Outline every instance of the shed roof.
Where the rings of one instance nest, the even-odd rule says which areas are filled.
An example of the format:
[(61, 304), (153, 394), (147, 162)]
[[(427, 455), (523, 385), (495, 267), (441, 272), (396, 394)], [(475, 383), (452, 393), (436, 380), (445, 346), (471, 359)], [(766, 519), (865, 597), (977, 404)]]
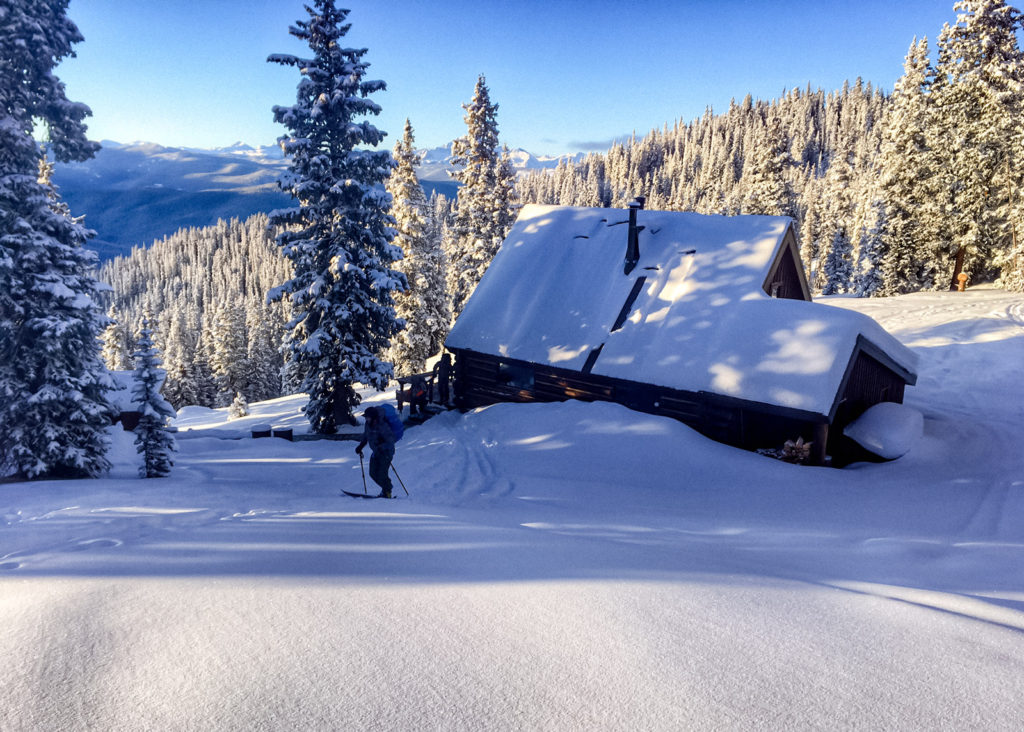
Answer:
[(531, 205), (523, 207), (518, 220), (448, 336), (446, 346), (693, 392), (704, 391), (828, 416), (859, 336), (868, 341), (913, 379), (917, 358), (870, 318), (859, 313), (804, 301), (773, 299), (762, 288), (793, 221), (786, 217), (705, 215), (686, 212), (638, 211), (640, 260), (629, 276), (623, 273), (629, 214), (624, 210)]

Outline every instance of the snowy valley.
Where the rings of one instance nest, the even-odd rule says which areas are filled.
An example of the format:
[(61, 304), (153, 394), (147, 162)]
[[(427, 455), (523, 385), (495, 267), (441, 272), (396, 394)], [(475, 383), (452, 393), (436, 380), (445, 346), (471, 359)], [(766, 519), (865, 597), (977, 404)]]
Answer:
[[(926, 417), (924, 435), (909, 454), (896, 461), (835, 470), (791, 465), (710, 442), (679, 423), (604, 404), (497, 405), (463, 414), (453, 410), (407, 430), (394, 463), (410, 495), (396, 485), (397, 501), (364, 501), (338, 496), (339, 489), (363, 490), (351, 441), (251, 439), (257, 423), (307, 431), (299, 396), (256, 404), (249, 417), (229, 421), (225, 409), (185, 408), (177, 418), (179, 452), (170, 478), (140, 481), (130, 435), (116, 432), (115, 470), (105, 479), (0, 484), (0, 639), (3, 729), (496, 729), (866, 728), (1015, 730), (1024, 716), (1024, 463), (1018, 440), (1024, 424), (1024, 297), (984, 287), (963, 293), (921, 293), (891, 298), (823, 298), (823, 302), (869, 314), (920, 356), (920, 378), (906, 400)], [(393, 397), (364, 391), (364, 407)]]

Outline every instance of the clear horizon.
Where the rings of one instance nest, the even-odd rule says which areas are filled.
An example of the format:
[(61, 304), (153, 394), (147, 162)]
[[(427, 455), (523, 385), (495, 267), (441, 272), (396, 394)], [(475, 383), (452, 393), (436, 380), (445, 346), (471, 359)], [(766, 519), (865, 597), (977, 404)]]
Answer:
[[(612, 2), (444, 2), (431, 5), (405, 0), (380, 3), (352, 2), (347, 44), (367, 49), (368, 77), (387, 81), (388, 91), (372, 96), (384, 112), (370, 121), (389, 134), (383, 146), (391, 148), (409, 117), (420, 148), (440, 147), (465, 133), (463, 104), (470, 100), (478, 74), (485, 74), (497, 112), (502, 142), (543, 157), (607, 149), (614, 140), (698, 117), (709, 107), (724, 112), (732, 98), (773, 99), (796, 87), (833, 90), (858, 77), (889, 92), (901, 74), (904, 57), (913, 39), (927, 36), (932, 46), (943, 24), (956, 22), (951, 0), (866, 1), (861, 3), (796, 1), (782, 8), (768, 2), (639, 1), (626, 10)], [(143, 3), (120, 0), (71, 0), (68, 13), (86, 38), (57, 69), (71, 99), (90, 105), (89, 137), (123, 142), (148, 141), (171, 147), (217, 148), (240, 142), (256, 147), (272, 145), (286, 131), (272, 120), (271, 106), (294, 103), (297, 71), (265, 62), (270, 53), (309, 53), (287, 30), (306, 14), (302, 3), (273, 0)]]

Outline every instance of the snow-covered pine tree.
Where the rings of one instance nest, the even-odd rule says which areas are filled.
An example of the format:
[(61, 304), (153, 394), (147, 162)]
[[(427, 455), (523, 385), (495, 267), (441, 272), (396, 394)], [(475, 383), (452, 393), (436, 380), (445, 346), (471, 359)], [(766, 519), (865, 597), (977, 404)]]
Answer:
[(498, 105), (491, 103), (485, 76), (479, 75), (471, 103), (464, 105), (467, 134), (453, 142), (451, 163), (459, 167), (451, 174), (460, 182), (447, 276), (452, 303), (452, 314), (457, 317), (496, 253), (506, 233), (505, 224), (508, 218), (507, 203), (499, 193), (498, 177), (500, 166), (497, 115)]
[(245, 378), (246, 386), (245, 392), (251, 401), (263, 401), (281, 396), (281, 373), (283, 362), (280, 351), (280, 345), (282, 337), (278, 318), (273, 312), (273, 307), (251, 303), (246, 312), (245, 325), (248, 338), (248, 350), (246, 362), (249, 370)]
[(789, 153), (790, 144), (777, 114), (771, 113), (762, 125), (758, 127), (752, 137), (753, 146), (746, 157), (740, 182), (743, 188), (743, 195), (741, 203), (741, 213), (792, 216), (794, 211), (794, 205), (792, 191), (786, 179), (786, 175), (793, 162)]
[(837, 153), (824, 179), (823, 186), (823, 196), (826, 201), (820, 253), (821, 265), (819, 269), (817, 285), (824, 296), (848, 292), (852, 289), (854, 251), (852, 241), (854, 198), (854, 170), (850, 160), (852, 154), (845, 145)]
[(430, 236), (427, 200), (416, 174), (420, 155), (415, 151), (413, 128), (407, 118), (402, 139), (394, 146), (393, 155), (397, 164), (386, 187), (392, 195), (392, 214), (396, 221), (397, 233), (394, 242), (404, 251), (404, 259), (397, 265), (408, 280), (408, 290), (395, 296), (397, 313), (405, 321), (405, 329), (395, 337), (389, 354), (394, 363), (397, 375), (403, 376), (423, 372), (426, 367), (426, 360), (437, 352), (447, 331), (449, 316), (444, 279), (444, 264), (440, 238)]
[(390, 267), (402, 254), (392, 243), (394, 219), (389, 215), (390, 197), (383, 186), (393, 167), (390, 152), (365, 149), (380, 144), (385, 134), (360, 117), (381, 112), (369, 96), (385, 88), (384, 81), (366, 80), (365, 49), (345, 48), (340, 42), (351, 26), (345, 23), (349, 11), (336, 8), (334, 0), (317, 0), (308, 8), (309, 20), (298, 20), (289, 33), (307, 43), (313, 54), (311, 59), (282, 54), (270, 56), (268, 61), (297, 68), (301, 75), (294, 106), (274, 106), (274, 119), (290, 130), (279, 141), (290, 165), (279, 184), (296, 199), (298, 206), (273, 212), (270, 225), (283, 227), (276, 240), (293, 263), (294, 275), (267, 295), (272, 302), (287, 296), (293, 309), (290, 363), (303, 378), (302, 388), (310, 397), (305, 412), (316, 433), (334, 433), (338, 421), (353, 421), (352, 411), (361, 401), (354, 385), (360, 383), (384, 390), (393, 374), (392, 366), (379, 358), (399, 329), (392, 293), (405, 289), (405, 276)]
[(201, 404), (196, 387), (194, 363), (198, 341), (197, 332), (185, 325), (185, 313), (175, 312), (171, 318), (165, 348), (163, 352), (165, 369), (167, 376), (162, 392), (164, 396), (174, 408), (178, 409), (184, 406)]
[(881, 234), (885, 227), (885, 209), (883, 201), (875, 186), (867, 186), (864, 198), (857, 205), (862, 209), (859, 215), (858, 243), (856, 248), (856, 260), (853, 265), (853, 291), (859, 298), (883, 295), (884, 273), (881, 263), (885, 253), (885, 245)]
[(885, 124), (879, 163), (879, 181), (885, 209), (884, 224), (880, 233), (885, 247), (881, 264), (882, 276), (880, 294), (893, 295), (933, 288), (936, 282), (935, 257), (932, 250), (937, 212), (934, 201), (936, 159), (927, 143), (926, 134), (929, 123), (929, 107), (927, 91), (931, 75), (927, 39), (915, 39), (906, 56), (903, 75), (896, 83)]
[(218, 407), (218, 390), (216, 378), (210, 365), (214, 348), (211, 341), (211, 332), (208, 327), (203, 326), (200, 331), (198, 342), (192, 364), (192, 386), (195, 396), (195, 405), (210, 407)]
[[(495, 223), (500, 244), (508, 234), (514, 224), (521, 207), (516, 189), (516, 174), (513, 164), (510, 151), (507, 145), (503, 145), (501, 154), (498, 160), (495, 178), (496, 182), (495, 197)], [(584, 193), (583, 189), (584, 181), (581, 180), (579, 192), (576, 197), (574, 205), (584, 205), (583, 198)]]
[(38, 162), (45, 155), (33, 138), (34, 128), (42, 131), (57, 162), (83, 161), (93, 156), (99, 145), (87, 141), (84, 119), (91, 113), (87, 106), (67, 100), (63, 84), (52, 71), (61, 60), (74, 55), (72, 46), (84, 39), (66, 15), (68, 0), (5, 0), (0, 21), (0, 291), (0, 463), (0, 476), (13, 474), (29, 479), (50, 476), (97, 476), (109, 469), (107, 434), (112, 409), (106, 395), (112, 385), (100, 359), (98, 339), (107, 321), (95, 301), (100, 289), (91, 274), (96, 255), (82, 247), (90, 233), (67, 212)]
[(237, 304), (222, 304), (215, 313), (212, 323), (211, 341), (213, 346), (210, 363), (217, 385), (217, 406), (229, 406), (238, 392), (245, 392), (249, 383), (250, 366), (248, 362), (248, 346), (246, 342), (245, 311)]
[(235, 395), (233, 400), (228, 409), (229, 419), (237, 419), (249, 415), (249, 404), (243, 395), (239, 392), (235, 394)]
[(943, 265), (946, 286), (956, 288), (958, 274), (966, 268), (976, 281), (993, 275), (1010, 245), (1010, 189), (1020, 181), (1020, 165), (1013, 156), (1021, 147), (1021, 115), (1024, 110), (1024, 59), (1016, 38), (1021, 25), (1021, 12), (1001, 0), (962, 0), (953, 5), (958, 14), (955, 26), (946, 25), (938, 39), (938, 60), (930, 94), (933, 110), (930, 127), (931, 148), (940, 155), (941, 201), (945, 206), (942, 237), (947, 245), (948, 259)]
[(177, 448), (168, 422), (176, 416), (175, 411), (160, 392), (164, 375), (153, 341), (148, 319), (144, 319), (137, 338), (138, 350), (134, 355), (135, 365), (132, 398), (140, 413), (139, 422), (134, 431), (136, 436), (135, 445), (142, 459), (138, 475), (143, 478), (166, 477), (173, 463), (172, 454)]
[(102, 358), (107, 368), (113, 371), (125, 371), (131, 368), (131, 359), (132, 347), (129, 329), (121, 323), (118, 314), (112, 305), (107, 312), (108, 324), (102, 334), (102, 348), (101, 352)]

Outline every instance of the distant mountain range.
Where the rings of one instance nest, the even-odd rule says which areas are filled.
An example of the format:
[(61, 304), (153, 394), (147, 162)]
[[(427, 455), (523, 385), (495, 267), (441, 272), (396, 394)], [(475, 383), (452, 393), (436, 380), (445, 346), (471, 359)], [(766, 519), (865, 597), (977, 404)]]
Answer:
[[(210, 226), (219, 219), (244, 218), (258, 212), (266, 212), (291, 205), (292, 199), (278, 189), (276, 181), (287, 165), (278, 146), (255, 148), (242, 144), (214, 149), (169, 148), (152, 143), (125, 144), (104, 140), (100, 152), (89, 162), (56, 165), (54, 181), (74, 216), (85, 215), (85, 224), (98, 234), (89, 244), (104, 260), (130, 251), (133, 246), (145, 246), (182, 228)], [(421, 151), (424, 159), (418, 173), (428, 197), (434, 191), (454, 198), (458, 185), (449, 174), (450, 146)], [(556, 167), (560, 158), (538, 158), (521, 149), (512, 152), (514, 165), (519, 171)]]

